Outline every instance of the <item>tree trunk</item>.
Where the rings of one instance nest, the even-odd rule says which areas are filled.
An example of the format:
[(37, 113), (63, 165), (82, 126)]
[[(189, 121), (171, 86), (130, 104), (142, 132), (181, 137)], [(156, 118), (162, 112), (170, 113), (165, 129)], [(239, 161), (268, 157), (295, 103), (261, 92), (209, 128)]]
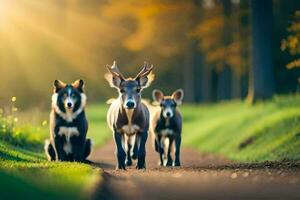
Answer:
[[(195, 74), (194, 78), (194, 82), (195, 88), (194, 86), (195, 92), (195, 99), (196, 103), (203, 102), (207, 92), (206, 90), (210, 88), (203, 80), (204, 78), (205, 80), (204, 74), (204, 70), (203, 59), (200, 51), (195, 51), (195, 57), (194, 74)], [(203, 87), (203, 84), (207, 85), (205, 86), (207, 87)]]
[(187, 102), (195, 102), (195, 94), (194, 75), (195, 56), (196, 46), (194, 43), (194, 41), (190, 41), (185, 51), (184, 62), (183, 72), (184, 78), (184, 82), (185, 100)]
[(248, 94), (248, 102), (254, 103), (258, 99), (264, 99), (269, 98), (273, 95), (274, 89), (274, 79), (272, 57), (272, 20), (273, 16), (272, 11), (272, 0), (252, 0), (251, 3), (252, 34), (252, 65), (251, 63), (249, 78), (250, 78)]
[(240, 50), (241, 60), (241, 64), (240, 85), (241, 97), (244, 98), (247, 96), (248, 87), (249, 83), (248, 79), (249, 75), (250, 61), (250, 27), (249, 16), (250, 18), (249, 12), (250, 6), (248, 1), (241, 1), (240, 4), (240, 24), (240, 32), (239, 32), (241, 51)]
[[(185, 52), (184, 59), (184, 71), (183, 69), (184, 77), (184, 78), (185, 101), (190, 102), (199, 102), (202, 98), (202, 89), (201, 85), (202, 83), (200, 79), (198, 78), (201, 76), (202, 66), (201, 64), (202, 60), (198, 50), (197, 49), (197, 43), (195, 39), (188, 38), (187, 45)], [(193, 29), (193, 28), (197, 23), (199, 19), (200, 15), (199, 12), (195, 12), (197, 13), (192, 13), (194, 14), (190, 16), (190, 20), (186, 23), (186, 27), (185, 27), (188, 32)], [(201, 0), (194, 0), (194, 6), (195, 6), (199, 9), (202, 2)]]
[(231, 89), (232, 90), (231, 94), (231, 98), (234, 99), (240, 99), (241, 97), (241, 74), (238, 74), (235, 72), (232, 73)]
[[(228, 64), (226, 59), (227, 57), (227, 52), (225, 49), (225, 54), (223, 59), (223, 68), (219, 75), (218, 82), (217, 96), (218, 100), (227, 100), (231, 98), (232, 94), (231, 95), (232, 79), (233, 78), (232, 73), (233, 73), (231, 68)], [(223, 0), (222, 2), (223, 6), (224, 21), (223, 34), (223, 39), (222, 37), (224, 49), (225, 48), (227, 48), (232, 41), (232, 34), (230, 18), (231, 16), (231, 0)]]
[(219, 74), (218, 79), (217, 97), (218, 100), (227, 100), (231, 99), (232, 95), (232, 87), (231, 89), (232, 83), (232, 77), (233, 73), (231, 68), (227, 65), (225, 65), (225, 66), (221, 73)]

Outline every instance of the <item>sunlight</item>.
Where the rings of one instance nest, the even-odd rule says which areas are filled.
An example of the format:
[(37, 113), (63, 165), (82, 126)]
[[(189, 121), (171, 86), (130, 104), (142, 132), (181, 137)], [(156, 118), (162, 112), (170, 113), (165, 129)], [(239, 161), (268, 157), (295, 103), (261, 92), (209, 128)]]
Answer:
[(11, 6), (12, 2), (9, 0), (0, 0), (0, 30), (3, 26), (3, 25), (7, 23), (7, 20), (10, 14)]
[[(0, 43), (3, 45), (0, 51), (3, 56), (0, 63), (7, 73), (11, 74), (10, 66), (13, 65), (20, 70), (21, 67), (23, 75), (29, 78), (36, 77), (33, 81), (37, 82), (42, 80), (43, 76), (36, 76), (37, 70), (41, 65), (45, 66), (50, 64), (46, 63), (42, 57), (48, 54), (50, 48), (53, 52), (53, 56), (65, 63), (79, 73), (94, 79), (96, 78), (91, 67), (87, 68), (84, 66), (91, 66), (90, 59), (90, 52), (91, 48), (95, 43), (94, 34), (100, 34), (100, 27), (106, 26), (95, 16), (87, 14), (83, 15), (72, 7), (68, 7), (68, 3), (64, 4), (56, 4), (50, 1), (41, 1), (43, 2), (28, 0), (23, 1), (7, 0), (0, 0)], [(78, 32), (77, 27), (85, 26), (86, 28)], [(40, 51), (40, 46), (44, 46), (44, 51)], [(51, 67), (46, 70), (51, 70)]]

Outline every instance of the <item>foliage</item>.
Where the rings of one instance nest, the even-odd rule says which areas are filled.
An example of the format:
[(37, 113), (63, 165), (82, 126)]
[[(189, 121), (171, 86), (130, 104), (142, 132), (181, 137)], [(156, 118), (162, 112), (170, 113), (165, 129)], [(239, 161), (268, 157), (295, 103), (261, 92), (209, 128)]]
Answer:
[(297, 58), (291, 62), (287, 64), (287, 68), (292, 69), (290, 68), (300, 67), (300, 59), (298, 58), (300, 54), (300, 10), (296, 11), (293, 18), (295, 18), (294, 19), (290, 25), (287, 29), (287, 30), (289, 33), (290, 34), (286, 37), (288, 38), (283, 39), (281, 43), (281, 49), (284, 51), (288, 51), (291, 55), (296, 56), (297, 56)]
[(197, 39), (199, 48), (204, 55), (206, 62), (214, 67), (217, 71), (221, 71), (227, 66), (231, 67), (238, 75), (245, 73), (245, 65), (242, 65), (241, 44), (242, 40), (246, 40), (246, 38), (241, 38), (241, 27), (240, 23), (241, 11), (238, 5), (233, 4), (228, 14), (225, 14), (226, 11), (224, 7), (221, 3), (214, 3), (207, 8), (202, 8), (201, 11), (202, 17), (201, 15), (200, 21), (191, 33), (191, 36)]
[[(133, 0), (127, 1), (118, 0), (110, 2), (104, 9), (105, 15), (110, 17), (114, 22), (119, 24), (122, 21), (127, 18), (132, 19), (136, 24), (133, 32), (124, 39), (123, 44), (126, 48), (132, 51), (139, 51), (147, 49), (150, 49), (160, 55), (167, 56), (179, 55), (185, 47), (185, 43), (187, 39), (187, 35), (185, 31), (182, 31), (183, 28), (186, 29), (196, 10), (196, 8), (191, 1), (172, 1), (174, 2), (156, 0), (144, 1)], [(180, 17), (177, 16), (180, 12)]]
[(1, 124), (0, 133), (0, 140), (10, 144), (16, 146), (29, 149), (33, 149), (42, 148), (42, 142), (46, 136), (47, 130), (46, 125), (47, 125), (46, 121), (42, 122), (38, 126), (33, 126), (26, 124), (18, 125), (19, 121), (18, 114), (18, 109), (16, 105), (17, 97), (12, 97), (11, 106), (6, 112), (2, 108), (0, 111), (0, 126)]

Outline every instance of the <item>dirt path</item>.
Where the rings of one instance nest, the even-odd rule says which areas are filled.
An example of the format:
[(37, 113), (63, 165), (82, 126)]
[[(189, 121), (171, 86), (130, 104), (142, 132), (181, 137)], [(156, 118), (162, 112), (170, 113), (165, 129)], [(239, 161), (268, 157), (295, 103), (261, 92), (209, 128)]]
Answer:
[(280, 199), (284, 200), (291, 199), (300, 199), (300, 171), (299, 164), (283, 163), (266, 163), (258, 165), (251, 165), (232, 163), (221, 157), (211, 155), (201, 154), (191, 149), (185, 148), (182, 149), (182, 168), (163, 168), (157, 167), (158, 155), (149, 147), (147, 153), (147, 169), (142, 172), (130, 167), (127, 171), (115, 171), (114, 143), (111, 141), (103, 147), (94, 151), (92, 157), (92, 161), (105, 170), (105, 183), (103, 189), (96, 192), (95, 199), (123, 199), (127, 200), (174, 199), (185, 199), (183, 200), (194, 199), (200, 200), (221, 199), (231, 200), (240, 199)]

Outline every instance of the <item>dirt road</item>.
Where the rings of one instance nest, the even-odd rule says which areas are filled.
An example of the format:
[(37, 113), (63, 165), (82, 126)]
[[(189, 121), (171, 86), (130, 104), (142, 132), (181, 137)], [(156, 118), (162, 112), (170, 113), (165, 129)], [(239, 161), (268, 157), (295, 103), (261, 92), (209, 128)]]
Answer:
[(158, 156), (149, 146), (147, 153), (147, 170), (139, 171), (133, 167), (125, 171), (116, 171), (115, 168), (116, 161), (114, 155), (114, 144), (112, 140), (103, 147), (94, 151), (92, 155), (92, 161), (105, 170), (105, 179), (104, 186), (97, 190), (95, 194), (95, 199), (105, 199), (144, 200), (157, 199), (161, 200), (166, 199), (181, 199), (185, 200), (192, 199), (202, 200), (220, 199), (224, 200), (247, 199), (271, 199), (269, 200), (280, 199), (284, 200), (291, 199), (300, 199), (300, 170), (299, 163), (267, 163), (255, 165), (241, 164), (230, 162), (222, 157), (208, 154), (201, 154), (192, 149), (182, 148), (182, 167), (178, 168), (162, 168), (157, 166)]

